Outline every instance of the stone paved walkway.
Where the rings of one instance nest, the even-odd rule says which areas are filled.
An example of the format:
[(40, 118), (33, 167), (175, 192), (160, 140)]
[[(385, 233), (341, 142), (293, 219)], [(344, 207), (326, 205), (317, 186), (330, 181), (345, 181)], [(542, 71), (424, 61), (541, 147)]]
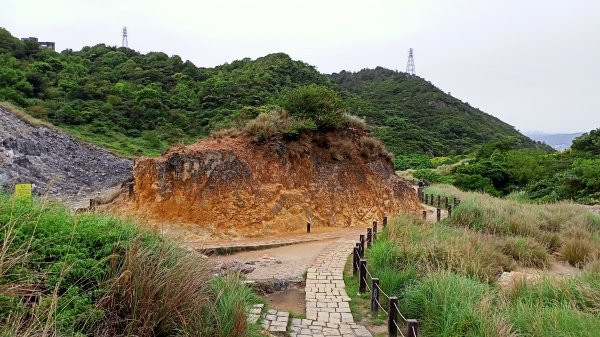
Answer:
[(310, 336), (319, 337), (333, 336), (354, 337), (372, 337), (371, 333), (363, 326), (354, 323), (349, 305), (350, 299), (346, 293), (343, 278), (343, 270), (347, 259), (355, 245), (355, 241), (347, 236), (333, 243), (322, 252), (307, 270), (306, 287), (306, 319), (292, 319), (291, 330), (291, 337), (306, 337)]

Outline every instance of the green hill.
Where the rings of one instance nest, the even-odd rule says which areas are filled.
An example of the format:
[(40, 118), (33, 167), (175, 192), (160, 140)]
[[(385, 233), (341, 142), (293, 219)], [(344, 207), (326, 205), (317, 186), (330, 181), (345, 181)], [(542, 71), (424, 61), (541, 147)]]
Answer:
[(379, 67), (375, 69), (365, 69), (355, 73), (343, 72), (331, 76), (340, 89), (352, 94), (353, 113), (362, 116), (366, 116), (368, 122), (376, 127), (375, 131), (393, 153), (400, 154), (422, 153), (434, 156), (441, 156), (465, 153), (473, 150), (475, 146), (508, 136), (520, 139), (524, 145), (533, 146), (535, 143), (504, 122), (473, 107), (445, 93), (424, 79)]
[(59, 53), (38, 47), (34, 42), (21, 42), (4, 29), (0, 29), (0, 101), (8, 101), (22, 107), (33, 116), (51, 122), (81, 139), (98, 144), (124, 155), (156, 155), (174, 143), (188, 143), (208, 135), (210, 131), (228, 125), (243, 112), (255, 117), (261, 105), (281, 105), (283, 95), (291, 89), (310, 84), (325, 86), (336, 91), (349, 113), (365, 117), (373, 130), (396, 155), (420, 154), (431, 156), (465, 153), (488, 141), (508, 137), (517, 137), (526, 147), (535, 144), (510, 126), (444, 93), (423, 79), (381, 68), (353, 73), (344, 72), (332, 75), (321, 74), (312, 66), (300, 61), (295, 61), (283, 53), (272, 54), (253, 60), (247, 58), (212, 68), (199, 68), (189, 61), (159, 52), (141, 54), (131, 49), (112, 47), (101, 44), (78, 51), (66, 50)]

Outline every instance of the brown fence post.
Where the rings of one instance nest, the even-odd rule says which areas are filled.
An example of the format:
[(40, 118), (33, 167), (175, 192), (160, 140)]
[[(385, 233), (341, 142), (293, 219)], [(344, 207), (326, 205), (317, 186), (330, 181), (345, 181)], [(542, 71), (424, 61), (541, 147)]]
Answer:
[(449, 199), (446, 195), (445, 200), (445, 207), (447, 210), (449, 203)]
[(414, 319), (407, 319), (406, 321), (408, 333), (408, 337), (418, 337), (419, 325), (418, 321)]
[(377, 221), (373, 221), (373, 241), (376, 241), (377, 237), (378, 229), (378, 225)]
[(366, 239), (367, 243), (367, 248), (369, 249), (371, 248), (372, 240), (372, 228), (367, 228), (367, 235)]
[(365, 236), (366, 235), (362, 234), (359, 236), (360, 248), (360, 256), (362, 257), (364, 256), (365, 246)]
[(441, 219), (441, 210), (442, 209), (438, 208), (436, 210), (436, 219), (438, 223)]
[(388, 217), (386, 216), (384, 216), (383, 219), (383, 228), (384, 230), (387, 226), (388, 221)]
[(428, 194), (425, 194), (424, 197), (424, 203), (427, 204), (428, 204)]
[(311, 224), (312, 223), (308, 222), (306, 224), (306, 229), (307, 233), (310, 233), (311, 231)]
[(437, 206), (439, 207), (441, 204), (441, 196), (439, 195), (437, 195)]
[(378, 308), (379, 294), (379, 280), (378, 278), (374, 278), (372, 279), (371, 292), (371, 310), (372, 314), (376, 316), (378, 312), (379, 306)]
[(91, 210), (95, 210), (96, 203), (95, 199), (91, 198), (93, 199), (89, 199), (89, 209)]
[(359, 259), (358, 254), (359, 256), (359, 249), (356, 245), (354, 248), (353, 246), (353, 275), (357, 275), (356, 274), (358, 270), (358, 267), (357, 267)]
[(450, 218), (452, 215), (452, 207), (448, 206), (450, 207), (447, 207), (447, 213), (448, 211), (447, 218)]
[(388, 319), (388, 333), (390, 337), (397, 337), (398, 330), (397, 327), (397, 313), (396, 308), (398, 300), (396, 296), (392, 296), (389, 298)]
[(359, 264), (359, 292), (363, 294), (366, 290), (366, 276), (367, 264), (366, 259), (362, 258), (361, 257)]

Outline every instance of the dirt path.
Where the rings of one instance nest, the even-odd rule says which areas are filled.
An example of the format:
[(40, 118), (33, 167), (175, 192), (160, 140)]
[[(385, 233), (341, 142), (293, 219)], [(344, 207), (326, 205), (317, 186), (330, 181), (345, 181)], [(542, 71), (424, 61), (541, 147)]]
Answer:
[(211, 260), (218, 264), (234, 261), (238, 261), (242, 264), (256, 268), (245, 276), (250, 280), (268, 280), (272, 279), (281, 280), (303, 280), (303, 276), (310, 264), (314, 261), (321, 251), (332, 243), (335, 239), (324, 239), (322, 240), (305, 242), (273, 248), (235, 253), (230, 255), (210, 256)]
[(245, 238), (221, 240), (201, 240), (187, 241), (182, 244), (185, 246), (199, 251), (206, 250), (224, 249), (239, 250), (261, 249), (306, 242), (327, 240), (330, 239), (336, 239), (344, 236), (362, 232), (362, 229), (336, 228), (324, 228), (315, 230), (310, 233), (292, 233), (260, 238)]

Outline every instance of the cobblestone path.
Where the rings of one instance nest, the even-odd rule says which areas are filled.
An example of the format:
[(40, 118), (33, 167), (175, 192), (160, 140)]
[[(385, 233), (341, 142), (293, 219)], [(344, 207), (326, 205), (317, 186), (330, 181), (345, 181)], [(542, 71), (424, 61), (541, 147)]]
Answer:
[(319, 337), (331, 336), (356, 337), (372, 337), (371, 333), (363, 326), (354, 323), (349, 305), (350, 299), (347, 295), (343, 279), (343, 272), (346, 260), (352, 251), (355, 241), (347, 237), (341, 238), (325, 249), (321, 253), (307, 270), (306, 287), (306, 319), (292, 319), (291, 330), (291, 337), (306, 337), (310, 336)]

